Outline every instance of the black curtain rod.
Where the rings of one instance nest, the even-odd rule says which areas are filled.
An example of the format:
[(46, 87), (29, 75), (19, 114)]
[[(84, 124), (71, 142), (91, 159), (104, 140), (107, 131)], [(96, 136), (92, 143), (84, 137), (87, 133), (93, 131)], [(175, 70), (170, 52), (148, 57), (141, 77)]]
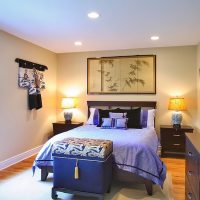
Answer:
[(31, 69), (35, 68), (36, 69), (40, 71), (43, 71), (48, 70), (47, 66), (36, 63), (35, 63), (21, 59), (17, 58), (16, 57), (15, 62), (19, 63), (19, 67)]

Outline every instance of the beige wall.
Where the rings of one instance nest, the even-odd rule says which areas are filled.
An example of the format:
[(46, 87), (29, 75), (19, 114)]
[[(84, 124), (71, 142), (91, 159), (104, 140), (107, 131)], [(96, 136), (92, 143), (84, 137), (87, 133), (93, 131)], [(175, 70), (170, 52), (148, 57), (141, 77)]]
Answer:
[[(100, 51), (94, 52), (74, 53), (58, 54), (58, 68), (57, 85), (58, 83), (57, 92), (57, 117), (59, 120), (63, 120), (63, 113), (59, 106), (60, 98), (67, 95), (72, 96), (78, 96), (78, 107), (75, 111), (73, 119), (77, 121), (85, 121), (87, 117), (87, 110), (86, 101), (89, 100), (144, 100), (155, 100), (158, 102), (157, 111), (157, 130), (160, 124), (170, 124), (172, 111), (167, 111), (168, 101), (169, 97), (177, 95), (185, 97), (187, 105), (187, 111), (183, 112), (183, 124), (195, 126), (195, 121), (197, 113), (196, 111), (197, 107), (196, 67), (197, 46), (185, 46), (183, 47), (171, 47), (161, 48), (141, 49), (110, 51)], [(87, 95), (87, 57), (119, 56), (126, 55), (144, 55), (147, 54), (155, 54), (157, 57), (157, 95)]]
[(197, 107), (198, 105), (197, 114), (197, 119), (196, 124), (199, 131), (200, 131), (200, 42), (197, 47)]
[[(167, 110), (168, 99), (170, 96), (179, 95), (185, 97), (188, 109), (183, 114), (184, 119), (182, 124), (186, 124), (200, 127), (199, 122), (195, 120), (198, 113), (200, 117), (200, 106), (198, 103), (199, 109), (197, 113), (197, 86), (199, 86), (197, 71), (199, 69), (200, 57), (200, 45), (196, 46), (175, 47), (143, 49), (122, 50), (118, 51), (104, 51), (77, 53), (56, 54), (25, 41), (10, 35), (2, 31), (0, 31), (0, 90), (1, 94), (0, 105), (0, 162), (6, 159), (43, 144), (46, 141), (52, 130), (52, 122), (56, 121), (56, 109), (57, 111), (57, 120), (63, 120), (63, 112), (60, 108), (60, 100), (62, 96), (77, 96), (77, 109), (74, 110), (74, 116), (73, 120), (78, 121), (86, 121), (87, 117), (87, 109), (86, 100), (155, 100), (158, 102), (157, 121), (157, 130), (160, 124), (170, 124), (171, 112)], [(94, 57), (132, 55), (142, 55), (145, 54), (155, 54), (157, 57), (157, 95), (87, 95), (87, 57)], [(18, 82), (17, 78), (18, 72), (18, 64), (14, 61), (17, 57), (46, 65), (50, 68), (45, 72), (46, 85), (46, 89), (42, 91), (43, 108), (39, 110), (35, 110), (29, 111), (27, 101), (27, 90), (18, 87)], [(56, 85), (57, 87), (57, 105), (56, 102)]]
[[(0, 161), (2, 161), (16, 155), (26, 151), (42, 144), (46, 141), (48, 136), (52, 130), (52, 122), (56, 120), (56, 87), (57, 63), (56, 54), (8, 34), (0, 30), (0, 153)], [(45, 72), (46, 88), (42, 93), (43, 109), (29, 111), (27, 103), (27, 90), (18, 87), (18, 65), (15, 61), (16, 57), (43, 64), (48, 66), (49, 70)]]

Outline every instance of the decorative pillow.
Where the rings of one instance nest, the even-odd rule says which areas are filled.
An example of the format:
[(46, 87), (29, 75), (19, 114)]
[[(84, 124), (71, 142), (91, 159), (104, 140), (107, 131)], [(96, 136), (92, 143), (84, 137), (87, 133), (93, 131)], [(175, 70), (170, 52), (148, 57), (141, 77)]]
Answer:
[(128, 118), (128, 120), (127, 127), (130, 128), (134, 128), (139, 129), (143, 128), (141, 126), (141, 121), (140, 117), (141, 113), (141, 108), (131, 109), (122, 109), (118, 108), (114, 110), (114, 112), (127, 113), (126, 118)]
[(111, 118), (102, 118), (102, 123), (101, 128), (107, 128), (108, 129), (113, 128), (113, 121), (115, 121)]
[(115, 123), (114, 128), (119, 129), (127, 129), (127, 125), (128, 119), (126, 118), (116, 118), (114, 119), (115, 121), (114, 125)]
[(115, 118), (113, 119), (118, 118), (125, 118), (127, 114), (128, 113), (121, 113), (109, 112), (109, 118)]
[(155, 128), (155, 123), (154, 125), (155, 118), (155, 114), (156, 110), (155, 109), (143, 110), (145, 109), (141, 110), (141, 122), (142, 128)]
[(99, 122), (97, 126), (100, 127), (101, 127), (102, 123), (102, 118), (109, 118), (109, 112), (112, 112), (114, 110), (108, 110), (98, 109), (99, 113)]
[(93, 125), (98, 125), (99, 123), (99, 112), (97, 108), (90, 108), (90, 116), (87, 122), (86, 123), (86, 124)]

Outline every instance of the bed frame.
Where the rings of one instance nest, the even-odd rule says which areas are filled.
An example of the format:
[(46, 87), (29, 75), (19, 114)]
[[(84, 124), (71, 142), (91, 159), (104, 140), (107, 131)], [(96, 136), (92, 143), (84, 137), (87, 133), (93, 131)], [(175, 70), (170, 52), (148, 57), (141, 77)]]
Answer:
[[(156, 108), (156, 101), (87, 101), (88, 111), (88, 116), (90, 107), (102, 107), (106, 108), (111, 109), (114, 107), (126, 107), (131, 109), (132, 108), (139, 107), (152, 108)], [(148, 195), (152, 195), (153, 193), (153, 182), (142, 177), (137, 175), (130, 172), (125, 171), (114, 168), (114, 174), (113, 172), (114, 179), (125, 182), (131, 182), (145, 184), (145, 185)], [(51, 167), (41, 167), (41, 179), (42, 181), (46, 181), (48, 174), (49, 173), (53, 173), (53, 168)]]
[[(156, 108), (156, 101), (87, 101), (88, 109), (88, 116), (90, 107), (104, 107), (108, 109), (116, 108), (117, 107), (125, 107), (130, 109), (133, 108), (140, 107), (144, 107), (148, 109)], [(129, 182), (145, 184), (145, 185), (148, 195), (152, 195), (153, 193), (153, 182), (142, 177), (127, 171), (121, 170), (117, 168), (114, 168), (114, 171), (113, 176), (116, 180), (124, 182)]]

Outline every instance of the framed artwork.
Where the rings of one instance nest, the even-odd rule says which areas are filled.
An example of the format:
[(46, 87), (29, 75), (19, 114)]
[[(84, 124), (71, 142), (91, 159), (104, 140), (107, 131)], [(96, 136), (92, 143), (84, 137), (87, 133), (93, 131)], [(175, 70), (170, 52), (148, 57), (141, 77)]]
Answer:
[(156, 94), (156, 55), (136, 55), (134, 56), (123, 56), (113, 57), (91, 58), (87, 58), (87, 93), (90, 94)]

